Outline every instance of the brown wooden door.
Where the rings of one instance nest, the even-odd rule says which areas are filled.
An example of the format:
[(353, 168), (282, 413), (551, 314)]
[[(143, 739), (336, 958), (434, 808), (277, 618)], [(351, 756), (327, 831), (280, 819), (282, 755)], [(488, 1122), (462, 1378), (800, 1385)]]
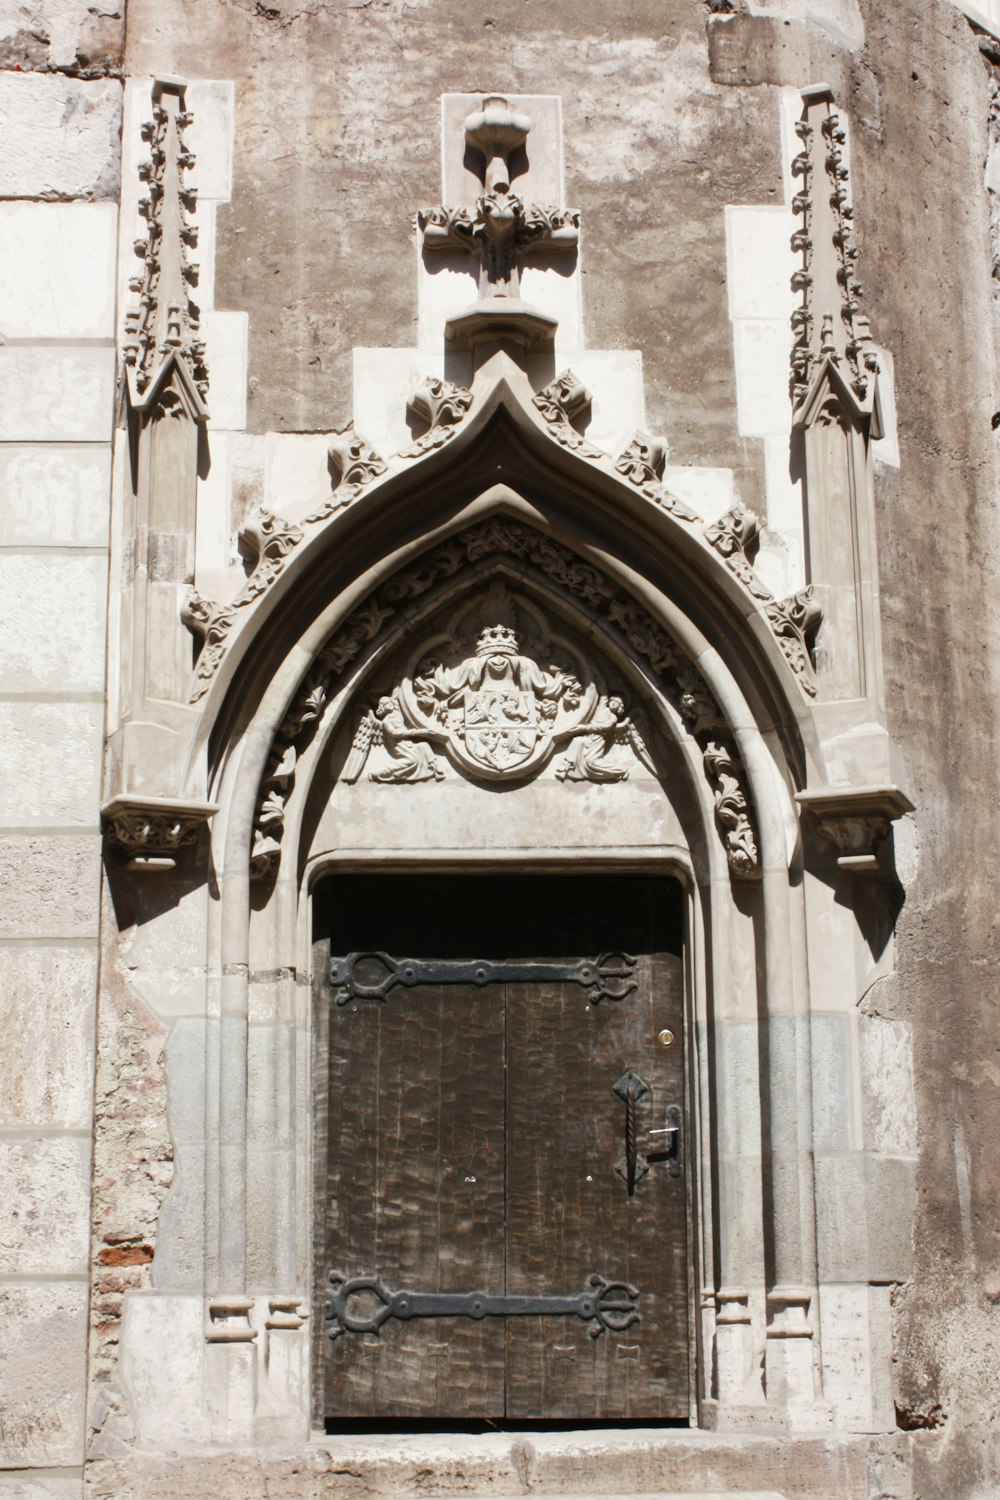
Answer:
[[(404, 958), (448, 973), (409, 984), (396, 977), (377, 999), (351, 993), (352, 985), (331, 990), (326, 1265), (340, 1275), (326, 1347), (327, 1418), (663, 1420), (688, 1416), (688, 1292), (685, 1135), (657, 1134), (683, 1114), (684, 1082), (678, 890), (674, 882), (625, 877), (430, 877), (346, 877), (329, 885), (322, 915), (335, 954), (382, 953), (390, 957), (355, 962), (352, 987), (382, 987)], [(580, 980), (579, 963), (610, 953), (608, 989), (629, 991), (617, 1000)], [(626, 1140), (631, 1082), (636, 1181), (629, 1193)], [(470, 977), (458, 967), (478, 958), (500, 972)], [(427, 1303), (435, 1293), (459, 1302)]]

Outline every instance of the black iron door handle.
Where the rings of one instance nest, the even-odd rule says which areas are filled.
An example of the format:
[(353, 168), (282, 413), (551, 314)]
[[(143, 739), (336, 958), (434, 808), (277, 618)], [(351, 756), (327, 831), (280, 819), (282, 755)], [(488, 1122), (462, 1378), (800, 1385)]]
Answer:
[(625, 1153), (616, 1166), (616, 1170), (625, 1180), (629, 1197), (633, 1196), (637, 1182), (645, 1175), (648, 1169), (647, 1164), (639, 1159), (636, 1109), (637, 1101), (650, 1092), (648, 1084), (632, 1071), (626, 1071), (613, 1087), (613, 1091), (625, 1104)]

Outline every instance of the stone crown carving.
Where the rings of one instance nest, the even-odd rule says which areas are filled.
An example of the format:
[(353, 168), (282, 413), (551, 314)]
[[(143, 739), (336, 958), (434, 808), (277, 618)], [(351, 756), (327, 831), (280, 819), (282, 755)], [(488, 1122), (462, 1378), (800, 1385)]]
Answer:
[[(147, 191), (138, 208), (146, 222), (146, 236), (135, 241), (134, 248), (143, 265), (142, 272), (130, 280), (130, 290), (137, 295), (137, 304), (126, 312), (123, 357), (134, 398), (139, 405), (155, 387), (157, 375), (172, 357), (182, 366), (202, 403), (208, 395), (208, 375), (198, 309), (188, 292), (198, 279), (198, 266), (188, 259), (188, 248), (196, 244), (197, 230), (188, 216), (196, 205), (196, 194), (186, 179), (196, 160), (184, 143), (184, 134), (193, 117), (185, 108), (185, 85), (157, 80), (152, 86), (153, 116), (142, 128), (143, 139), (150, 146), (150, 156), (138, 169)], [(201, 409), (194, 414), (201, 420), (206, 414)]]

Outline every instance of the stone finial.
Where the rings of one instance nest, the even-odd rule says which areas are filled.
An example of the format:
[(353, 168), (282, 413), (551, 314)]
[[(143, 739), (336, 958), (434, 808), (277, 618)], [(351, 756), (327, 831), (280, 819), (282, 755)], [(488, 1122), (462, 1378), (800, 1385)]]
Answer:
[(485, 164), (481, 177), (487, 193), (509, 193), (511, 179), (510, 158), (513, 152), (524, 145), (532, 123), (528, 116), (511, 112), (506, 97), (492, 95), (484, 98), (481, 109), (470, 114), (464, 122), (466, 143), (483, 156)]

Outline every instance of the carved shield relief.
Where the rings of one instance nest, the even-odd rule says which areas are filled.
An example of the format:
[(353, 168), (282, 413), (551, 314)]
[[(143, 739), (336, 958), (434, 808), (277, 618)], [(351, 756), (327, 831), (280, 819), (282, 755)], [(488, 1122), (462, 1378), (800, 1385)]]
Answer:
[(367, 769), (368, 779), (381, 783), (442, 779), (445, 761), (471, 779), (524, 779), (541, 769), (557, 751), (566, 752), (555, 766), (559, 780), (625, 780), (636, 760), (653, 770), (643, 738), (627, 713), (621, 692), (608, 693), (599, 666), (549, 623), (536, 605), (498, 585), (465, 605), (442, 628), (426, 637), (357, 723), (341, 779), (352, 783)]

